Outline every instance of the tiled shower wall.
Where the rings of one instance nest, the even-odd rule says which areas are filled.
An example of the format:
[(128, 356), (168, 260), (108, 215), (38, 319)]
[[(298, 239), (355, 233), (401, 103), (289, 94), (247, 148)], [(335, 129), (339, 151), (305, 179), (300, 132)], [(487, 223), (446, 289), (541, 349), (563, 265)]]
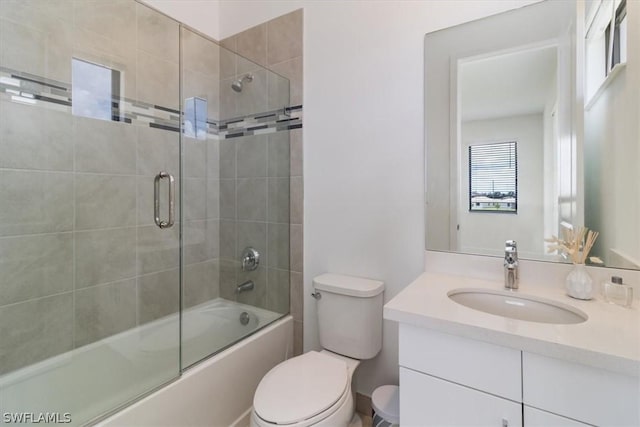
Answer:
[[(291, 106), (302, 106), (303, 102), (303, 10), (300, 9), (249, 29), (221, 41), (221, 45), (288, 78), (290, 82)], [(303, 146), (302, 129), (290, 130), (289, 158), (290, 168), (289, 190), (290, 198), (289, 226), (290, 250), (290, 311), (294, 319), (294, 349), (296, 354), (302, 353), (303, 319), (303, 284), (302, 280), (303, 262), (303, 186), (302, 153)], [(283, 180), (272, 180), (269, 192), (286, 192)], [(269, 155), (275, 151), (279, 157), (284, 153), (279, 151), (277, 137), (269, 141)], [(247, 142), (246, 148), (250, 146), (251, 142)], [(261, 230), (254, 231), (262, 234)], [(286, 232), (282, 228), (281, 233)]]
[[(277, 113), (267, 129), (237, 132), (237, 124), (213, 123), (213, 132), (203, 139), (183, 137), (183, 148), (182, 216), (172, 229), (160, 230), (153, 222), (153, 176), (163, 169), (179, 177), (179, 75), (181, 70), (183, 98), (195, 96), (208, 99), (208, 118), (229, 119), (286, 106), (286, 81), (233, 54), (133, 0), (85, 1), (58, 0), (26, 1), (0, 0), (0, 63), (4, 75), (11, 75), (11, 70), (60, 85), (58, 101), (26, 105), (10, 101), (10, 92), (0, 93), (0, 227), (0, 375), (178, 311), (179, 307), (179, 221), (183, 222), (183, 303), (186, 308), (220, 296), (285, 313), (289, 306), (289, 277), (293, 294), (291, 309), (296, 320), (297, 352), (301, 350), (302, 324), (301, 237), (301, 130), (287, 131), (285, 119)], [(105, 121), (71, 115), (71, 62), (73, 57), (118, 70), (122, 75), (121, 97), (138, 112), (121, 111), (120, 121)], [(238, 261), (242, 249), (251, 244), (263, 253), (262, 268), (248, 274), (240, 273)], [(248, 71), (256, 77), (239, 93), (231, 91), (231, 83)], [(234, 287), (248, 278), (257, 282), (255, 291), (235, 296)], [(292, 97), (301, 94), (301, 84), (292, 82)], [(299, 197), (289, 211), (289, 194)], [(275, 63), (273, 68), (290, 66), (287, 60)], [(179, 70), (180, 39), (183, 69)], [(293, 56), (301, 68), (301, 55)], [(148, 115), (163, 115), (161, 121)], [(289, 228), (289, 218), (297, 224)]]
[[(0, 236), (0, 364), (0, 374), (76, 348), (179, 310), (179, 224), (162, 231), (153, 222), (153, 176), (163, 169), (178, 177), (179, 132), (154, 128), (143, 119), (132, 124), (73, 116), (68, 104), (44, 103), (29, 105), (10, 101), (10, 95), (0, 99)], [(61, 83), (60, 87), (71, 85), (71, 61), (73, 57), (119, 70), (124, 78), (120, 96), (177, 111), (179, 107), (179, 28), (177, 23), (131, 0), (114, 0), (97, 2), (57, 0), (33, 2), (2, 0), (0, 4), (0, 62), (3, 67)], [(217, 254), (217, 234), (205, 232), (217, 219), (217, 199), (202, 197), (185, 199), (185, 302), (192, 305), (215, 296), (218, 291), (215, 261)], [(216, 143), (192, 149), (186, 143), (185, 166), (190, 172), (184, 182), (185, 194), (206, 191), (205, 182), (218, 166)]]

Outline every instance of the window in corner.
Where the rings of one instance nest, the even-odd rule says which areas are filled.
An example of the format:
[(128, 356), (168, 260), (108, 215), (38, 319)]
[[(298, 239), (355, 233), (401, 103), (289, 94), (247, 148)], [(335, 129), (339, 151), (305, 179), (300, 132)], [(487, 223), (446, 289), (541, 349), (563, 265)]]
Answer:
[(505, 142), (503, 143), (493, 143), (469, 146), (469, 211), (482, 212), (517, 213), (517, 142)]
[(74, 58), (72, 60), (72, 113), (73, 115), (105, 120), (115, 120), (119, 115), (119, 106), (118, 102), (120, 94), (120, 83), (121, 75), (119, 71), (100, 65)]

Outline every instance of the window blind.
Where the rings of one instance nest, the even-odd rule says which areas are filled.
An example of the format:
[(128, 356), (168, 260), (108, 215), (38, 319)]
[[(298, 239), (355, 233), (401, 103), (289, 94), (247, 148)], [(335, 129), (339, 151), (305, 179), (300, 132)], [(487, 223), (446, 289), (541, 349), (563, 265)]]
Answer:
[(502, 212), (517, 212), (517, 142), (494, 143), (469, 146), (469, 211)]

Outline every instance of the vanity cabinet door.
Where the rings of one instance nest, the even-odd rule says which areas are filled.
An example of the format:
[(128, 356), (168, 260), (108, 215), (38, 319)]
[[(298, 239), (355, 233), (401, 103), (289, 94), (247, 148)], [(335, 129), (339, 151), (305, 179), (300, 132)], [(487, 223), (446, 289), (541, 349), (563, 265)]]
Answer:
[(590, 424), (602, 426), (640, 426), (640, 378), (623, 375), (579, 364), (539, 355), (523, 352), (523, 400), (524, 404), (545, 410)]
[(586, 424), (567, 418), (529, 407), (525, 405), (524, 408), (524, 422), (526, 427), (588, 427), (591, 425)]
[(522, 426), (522, 405), (518, 403), (459, 385), (438, 378), (400, 367), (400, 408), (401, 426), (406, 427), (425, 427), (436, 426), (441, 427), (452, 426), (513, 427)]

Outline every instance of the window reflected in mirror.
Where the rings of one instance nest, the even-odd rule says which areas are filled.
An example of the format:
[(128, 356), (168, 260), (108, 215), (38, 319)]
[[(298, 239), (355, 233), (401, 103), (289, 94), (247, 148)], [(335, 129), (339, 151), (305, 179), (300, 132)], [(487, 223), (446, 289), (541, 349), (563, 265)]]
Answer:
[(509, 213), (517, 213), (517, 141), (508, 142), (473, 145), (468, 148), (469, 162), (469, 211), (476, 212)]

